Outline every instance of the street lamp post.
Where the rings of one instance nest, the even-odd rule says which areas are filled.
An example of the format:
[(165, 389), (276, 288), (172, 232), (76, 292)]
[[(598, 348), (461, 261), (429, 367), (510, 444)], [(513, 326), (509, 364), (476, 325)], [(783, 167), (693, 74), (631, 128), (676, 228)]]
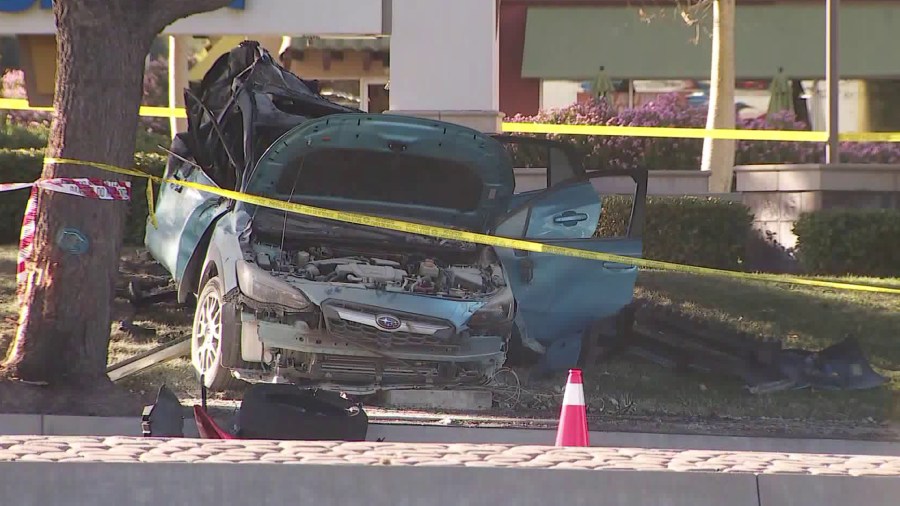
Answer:
[(839, 163), (840, 157), (840, 148), (838, 136), (839, 99), (839, 18), (840, 0), (826, 0), (826, 55), (827, 111), (826, 117), (827, 121), (826, 131), (827, 135), (826, 155), (825, 160), (827, 164)]

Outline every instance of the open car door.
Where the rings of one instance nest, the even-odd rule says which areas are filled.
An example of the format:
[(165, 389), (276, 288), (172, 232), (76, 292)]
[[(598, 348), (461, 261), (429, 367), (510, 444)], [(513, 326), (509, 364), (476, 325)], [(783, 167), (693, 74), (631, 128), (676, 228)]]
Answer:
[[(598, 261), (551, 254), (496, 248), (507, 274), (516, 298), (519, 321), (525, 328), (519, 330), (544, 347), (543, 368), (549, 370), (559, 370), (577, 366), (583, 337), (598, 322), (616, 318), (619, 312), (632, 301), (637, 268), (626, 264)], [(559, 180), (548, 170), (548, 188), (525, 193), (492, 231), (498, 236), (530, 240), (557, 246), (636, 257), (642, 254), (642, 233), (647, 184), (647, 171), (582, 171), (570, 179)], [(594, 238), (600, 217), (602, 200), (592, 181), (602, 187), (602, 178), (628, 176), (635, 182), (634, 201), (627, 233), (624, 237)]]
[[(517, 176), (515, 192), (510, 203), (510, 209), (516, 208), (523, 202), (532, 198), (544, 190), (560, 183), (583, 177), (585, 172), (582, 161), (571, 144), (542, 138), (500, 134), (491, 136), (503, 145), (510, 157)], [(571, 228), (566, 232), (574, 232)]]

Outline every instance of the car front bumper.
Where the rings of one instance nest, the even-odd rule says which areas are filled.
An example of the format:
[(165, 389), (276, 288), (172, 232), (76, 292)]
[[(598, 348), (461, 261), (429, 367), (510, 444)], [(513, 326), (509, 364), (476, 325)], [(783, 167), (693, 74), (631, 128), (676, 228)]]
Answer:
[[(291, 362), (288, 367), (279, 368), (278, 375), (282, 381), (302, 383), (359, 394), (391, 389), (470, 385), (484, 383), (504, 364), (506, 354), (508, 334), (472, 336), (467, 332), (458, 332), (450, 322), (427, 316), (407, 314), (399, 315), (404, 325), (391, 333), (377, 327), (374, 322), (380, 313), (379, 309), (337, 300), (329, 300), (320, 305), (321, 317), (317, 325), (298, 320), (291, 323), (257, 318), (253, 313), (243, 312), (241, 316), (242, 357), (246, 362), (274, 362), (274, 349), (289, 353)], [(238, 371), (243, 379), (253, 381), (251, 371)]]

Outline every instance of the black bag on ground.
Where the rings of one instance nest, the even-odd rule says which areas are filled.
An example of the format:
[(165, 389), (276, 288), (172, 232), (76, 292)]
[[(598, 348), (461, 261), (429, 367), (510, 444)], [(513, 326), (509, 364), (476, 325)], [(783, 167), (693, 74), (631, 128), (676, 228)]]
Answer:
[(317, 440), (365, 441), (367, 432), (368, 418), (361, 405), (353, 403), (336, 393), (318, 390), (301, 389), (294, 385), (278, 384), (255, 384), (246, 391), (237, 419), (238, 423), (237, 436), (242, 439)]
[(142, 415), (142, 433), (144, 437), (173, 437), (178, 438), (183, 437), (184, 409), (176, 395), (163, 384), (159, 389), (156, 402), (152, 405), (145, 406)]

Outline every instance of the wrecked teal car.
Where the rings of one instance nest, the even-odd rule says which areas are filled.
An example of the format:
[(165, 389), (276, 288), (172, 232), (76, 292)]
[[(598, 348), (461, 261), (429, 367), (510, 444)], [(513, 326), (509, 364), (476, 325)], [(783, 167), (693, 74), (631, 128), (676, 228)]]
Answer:
[[(191, 351), (192, 364), (211, 390), (227, 389), (234, 381), (285, 382), (358, 394), (393, 388), (448, 387), (487, 383), (504, 364), (513, 348), (530, 350), (546, 371), (575, 366), (585, 334), (599, 322), (615, 319), (632, 298), (636, 267), (491, 247), (321, 219), (226, 199), (174, 183), (163, 185), (156, 204), (158, 225), (148, 224), (145, 243), (153, 257), (173, 275), (181, 302), (196, 298)], [(282, 200), (451, 228), (633, 256), (641, 254), (640, 228), (642, 205), (635, 206), (628, 238), (594, 239), (602, 205), (590, 177), (561, 144), (535, 139), (486, 135), (455, 124), (388, 114), (368, 115), (327, 101), (317, 93), (315, 82), (303, 81), (282, 68), (254, 43), (247, 42), (220, 58), (199, 85), (186, 93), (189, 129), (174, 139), (165, 176)], [(512, 156), (524, 147), (546, 153), (546, 189), (516, 193)], [(645, 192), (645, 177), (636, 187)]]

